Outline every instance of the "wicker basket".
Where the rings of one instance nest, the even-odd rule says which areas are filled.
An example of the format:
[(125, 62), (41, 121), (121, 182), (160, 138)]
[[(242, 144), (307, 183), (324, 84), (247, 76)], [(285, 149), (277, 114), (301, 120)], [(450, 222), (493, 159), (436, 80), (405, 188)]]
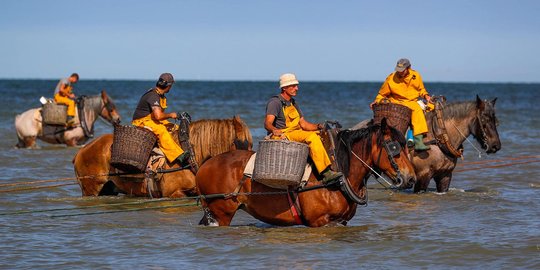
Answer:
[(410, 123), (411, 119), (412, 110), (405, 106), (397, 104), (391, 103), (380, 103), (373, 105), (373, 109), (374, 115), (373, 119), (375, 124), (379, 124), (383, 118), (387, 118), (387, 123), (391, 126), (402, 132), (404, 135), (407, 130)]
[(116, 125), (114, 129), (113, 142), (111, 152), (111, 165), (114, 167), (123, 171), (145, 171), (152, 150), (157, 140), (156, 135), (148, 129), (134, 126), (126, 126)]
[(47, 103), (42, 106), (42, 115), (43, 121), (45, 124), (54, 125), (65, 125), (67, 121), (67, 105), (63, 104), (49, 103)]
[(304, 172), (309, 152), (309, 148), (306, 144), (284, 140), (265, 140), (259, 142), (259, 148), (255, 160), (253, 180), (261, 183), (270, 187), (281, 189), (285, 189), (289, 186), (295, 186), (299, 184)]

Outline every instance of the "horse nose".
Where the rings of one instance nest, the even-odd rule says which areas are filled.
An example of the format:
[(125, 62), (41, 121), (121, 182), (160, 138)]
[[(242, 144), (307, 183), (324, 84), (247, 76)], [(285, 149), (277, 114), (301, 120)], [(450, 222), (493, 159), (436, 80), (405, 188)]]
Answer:
[(398, 182), (400, 183), (396, 185), (398, 188), (403, 189), (408, 189), (413, 187), (416, 181), (416, 179), (415, 175), (410, 175), (405, 173), (405, 174), (398, 177)]

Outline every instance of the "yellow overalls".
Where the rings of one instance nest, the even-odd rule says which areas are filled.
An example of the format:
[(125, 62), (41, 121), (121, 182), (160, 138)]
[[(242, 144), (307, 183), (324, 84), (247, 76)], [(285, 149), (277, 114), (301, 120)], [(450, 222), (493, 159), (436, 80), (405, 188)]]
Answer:
[[(319, 173), (326, 169), (331, 163), (331, 162), (323, 145), (320, 136), (314, 131), (306, 131), (302, 130), (299, 124), (300, 120), (300, 115), (295, 107), (291, 103), (291, 105), (283, 107), (283, 111), (286, 121), (286, 127), (281, 130), (287, 138), (291, 141), (299, 142), (308, 144), (310, 152), (310, 155)], [(274, 139), (278, 139), (280, 136), (273, 136)]]
[[(423, 110), (417, 102), (419, 97), (423, 97), (428, 94), (425, 88), (420, 75), (416, 70), (409, 69), (409, 75), (402, 79), (398, 78), (395, 74), (396, 72), (389, 75), (381, 87), (379, 92), (375, 100), (376, 104), (384, 99), (388, 99), (392, 103), (403, 105), (411, 109), (412, 110), (411, 121), (414, 136), (426, 133), (428, 132), (428, 128)], [(428, 111), (434, 108), (434, 104), (428, 104)]]
[[(166, 125), (170, 123), (168, 120), (163, 120), (159, 121), (153, 120), (150, 114), (146, 116), (132, 121), (132, 125), (142, 127), (150, 128), (152, 132), (158, 136), (158, 145), (162, 151), (165, 155), (168, 161), (172, 163), (177, 158), (184, 152), (180, 146), (175, 142), (172, 136), (167, 129)], [(166, 97), (160, 97), (160, 105), (163, 109), (167, 108), (166, 101)]]
[[(70, 97), (61, 96), (60, 92), (59, 92), (54, 95), (54, 101), (59, 104), (63, 104), (67, 105), (67, 115), (70, 116), (74, 117), (75, 115), (75, 101), (69, 98)], [(71, 94), (72, 92), (73, 87), (71, 86), (67, 86), (68, 94)]]

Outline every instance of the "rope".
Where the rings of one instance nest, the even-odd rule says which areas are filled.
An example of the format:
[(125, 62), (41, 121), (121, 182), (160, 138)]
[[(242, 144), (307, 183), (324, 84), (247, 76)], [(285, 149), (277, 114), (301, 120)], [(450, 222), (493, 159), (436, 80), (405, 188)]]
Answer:
[(486, 160), (471, 162), (461, 163), (457, 165), (459, 166), (465, 166), (479, 164), (491, 163), (504, 162), (508, 160), (516, 160), (531, 159), (540, 158), (539, 154), (535, 156), (530, 156), (512, 157), (507, 157), (503, 159), (491, 160)]
[(182, 198), (166, 198), (149, 200), (132, 202), (115, 203), (84, 206), (75, 207), (59, 208), (46, 209), (36, 210), (21, 210), (17, 211), (5, 212), (0, 213), (0, 216), (9, 215), (15, 215), (28, 214), (48, 212), (65, 211), (96, 208), (104, 207), (130, 205), (134, 205), (151, 203), (160, 202), (175, 201), (192, 199), (195, 197), (184, 197)]
[(452, 121), (452, 124), (456, 129), (461, 136), (478, 152), (478, 157), (480, 158), (482, 157), (482, 153), (469, 139), (465, 136), (464, 135), (454, 123)]
[(0, 184), (0, 187), (14, 186), (18, 185), (22, 185), (35, 184), (42, 183), (57, 182), (61, 182), (75, 180), (77, 179), (75, 178), (71, 177), (73, 178), (62, 178), (45, 180), (41, 180), (26, 182), (19, 182), (3, 184)]
[(471, 168), (459, 169), (453, 171), (455, 172), (461, 172), (475, 170), (490, 168), (497, 168), (510, 166), (524, 164), (532, 163), (536, 162), (540, 162), (540, 160), (534, 160), (530, 161), (518, 162), (513, 163), (501, 164), (489, 166), (475, 167)]
[(40, 189), (52, 188), (57, 187), (71, 185), (77, 185), (77, 183), (64, 183), (66, 184), (62, 184), (45, 186), (32, 187), (20, 188), (12, 189), (0, 190), (0, 193), (14, 192), (21, 191), (33, 190)]
[(167, 206), (145, 207), (147, 208), (126, 209), (122, 210), (100, 211), (96, 212), (84, 213), (69, 214), (55, 215), (49, 216), (52, 218), (70, 217), (75, 216), (93, 215), (106, 214), (112, 213), (129, 212), (141, 211), (159, 209), (172, 208), (181, 207), (192, 206), (196, 206), (199, 204), (197, 203), (188, 203), (184, 204), (180, 204)]
[[(380, 174), (378, 173), (364, 161), (356, 154), (351, 150), (350, 152), (360, 161), (376, 175), (380, 178), (376, 178), (376, 181), (382, 186), (386, 188), (388, 188), (388, 187), (382, 184), (378, 179), (381, 178), (389, 187), (393, 187), (393, 185)], [(340, 138), (341, 142), (345, 145), (346, 145), (342, 138)]]

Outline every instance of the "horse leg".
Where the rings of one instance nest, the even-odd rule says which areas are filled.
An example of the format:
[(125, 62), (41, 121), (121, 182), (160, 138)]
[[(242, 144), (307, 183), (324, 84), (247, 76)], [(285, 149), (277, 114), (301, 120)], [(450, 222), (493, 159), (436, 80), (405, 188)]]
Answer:
[(418, 178), (417, 181), (414, 186), (414, 192), (417, 193), (422, 192), (426, 192), (429, 185), (430, 179)]
[(72, 138), (72, 139), (67, 140), (66, 139), (65, 144), (70, 147), (74, 147), (77, 146), (77, 142), (78, 142), (76, 138)]
[(437, 192), (442, 193), (442, 192), (446, 192), (449, 190), (449, 186), (451, 181), (452, 175), (453, 174), (449, 173), (444, 176), (440, 177), (435, 177), (434, 179), (436, 183)]
[(36, 141), (36, 137), (34, 136), (29, 136), (31, 137), (18, 138), (18, 142), (16, 145), (17, 148), (37, 148)]

